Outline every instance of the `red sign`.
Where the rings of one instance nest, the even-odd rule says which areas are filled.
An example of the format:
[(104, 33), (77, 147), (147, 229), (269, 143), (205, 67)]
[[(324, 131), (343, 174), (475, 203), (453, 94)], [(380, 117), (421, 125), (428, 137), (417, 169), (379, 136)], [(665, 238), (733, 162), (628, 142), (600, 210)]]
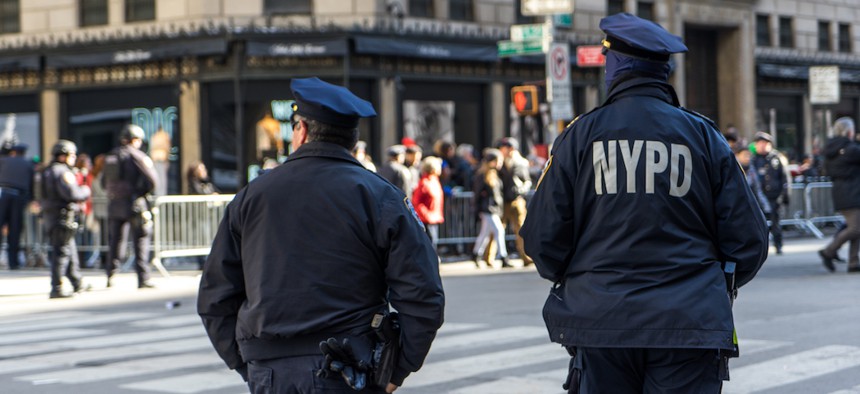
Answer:
[(576, 48), (577, 60), (577, 67), (601, 67), (605, 65), (605, 56), (602, 54), (603, 46), (597, 45), (592, 45), (588, 46), (579, 46)]

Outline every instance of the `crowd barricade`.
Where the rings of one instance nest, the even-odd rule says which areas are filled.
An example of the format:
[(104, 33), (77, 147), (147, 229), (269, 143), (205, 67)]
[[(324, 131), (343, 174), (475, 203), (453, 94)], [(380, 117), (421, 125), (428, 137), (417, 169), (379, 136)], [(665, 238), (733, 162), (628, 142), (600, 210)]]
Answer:
[(154, 213), (153, 264), (163, 275), (169, 276), (162, 263), (163, 259), (184, 257), (205, 256), (209, 254), (212, 242), (215, 237), (219, 225), (228, 204), (233, 199), (234, 195), (178, 195), (174, 196), (161, 196), (156, 199)]
[(844, 222), (844, 217), (835, 210), (832, 195), (832, 182), (814, 182), (807, 185), (805, 189), (805, 195), (807, 218), (811, 223), (816, 224), (840, 223)]
[(808, 205), (806, 197), (807, 184), (798, 183), (794, 183), (789, 190), (789, 204), (784, 204), (780, 206), (780, 226), (793, 226), (800, 230), (811, 234), (820, 239), (824, 237), (819, 229), (811, 222), (807, 218)]

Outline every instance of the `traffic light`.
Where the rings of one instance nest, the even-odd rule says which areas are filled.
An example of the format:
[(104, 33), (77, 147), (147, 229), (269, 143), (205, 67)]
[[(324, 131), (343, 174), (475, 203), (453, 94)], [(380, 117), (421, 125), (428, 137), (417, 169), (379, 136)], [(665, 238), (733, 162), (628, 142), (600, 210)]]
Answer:
[(538, 90), (536, 86), (532, 85), (525, 85), (523, 86), (516, 86), (511, 89), (511, 98), (517, 112), (521, 115), (534, 115), (538, 113)]

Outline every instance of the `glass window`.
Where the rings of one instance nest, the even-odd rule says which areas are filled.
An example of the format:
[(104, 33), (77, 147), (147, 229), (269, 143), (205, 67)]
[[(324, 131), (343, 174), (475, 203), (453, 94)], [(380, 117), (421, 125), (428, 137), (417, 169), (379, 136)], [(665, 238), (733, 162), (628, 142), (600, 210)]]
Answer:
[(470, 21), (474, 20), (474, 11), (473, 13), (474, 6), (472, 0), (450, 0), (449, 7), (449, 16), (451, 20)]
[(126, 22), (146, 21), (155, 20), (155, 0), (126, 0), (125, 5)]
[(641, 18), (654, 21), (654, 4), (649, 1), (638, 1), (637, 4), (637, 15)]
[(769, 15), (764, 15), (760, 14), (756, 16), (756, 42), (757, 46), (766, 47), (771, 46), (771, 36), (769, 22)]
[(779, 46), (785, 48), (793, 48), (794, 46), (793, 28), (792, 17), (779, 17)]
[(434, 17), (433, 0), (409, 0), (409, 15), (416, 17), (432, 18)]
[(830, 28), (830, 21), (818, 21), (818, 49), (822, 51), (831, 51)]
[(264, 0), (264, 13), (269, 14), (307, 14), (311, 13), (311, 0)]
[(20, 32), (20, 13), (19, 0), (0, 0), (0, 33), (15, 33)]
[(106, 25), (108, 22), (108, 4), (107, 0), (80, 0), (80, 13), (79, 18), (80, 22), (80, 26), (89, 26)]
[(841, 22), (838, 26), (838, 48), (839, 52), (844, 52), (848, 53), (852, 52), (852, 41), (850, 25)]
[(607, 15), (613, 15), (624, 11), (624, 0), (609, 0), (607, 4)]

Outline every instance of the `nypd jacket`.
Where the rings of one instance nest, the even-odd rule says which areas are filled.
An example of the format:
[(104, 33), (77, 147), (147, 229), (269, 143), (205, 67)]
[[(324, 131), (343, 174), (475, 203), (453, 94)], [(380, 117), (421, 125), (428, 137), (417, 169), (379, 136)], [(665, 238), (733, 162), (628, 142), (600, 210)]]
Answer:
[(46, 228), (52, 228), (62, 219), (61, 210), (65, 209), (71, 211), (65, 214), (68, 215), (79, 210), (79, 205), (77, 204), (86, 200), (90, 197), (91, 193), (90, 189), (86, 186), (78, 185), (77, 180), (73, 171), (70, 166), (65, 163), (54, 161), (48, 167), (43, 170), (41, 179), (42, 187), (42, 199), (40, 203), (42, 210), (42, 218), (45, 223)]
[(766, 197), (771, 200), (776, 200), (783, 196), (783, 203), (787, 203), (788, 190), (791, 182), (787, 170), (785, 160), (776, 150), (772, 150), (766, 155), (753, 154), (752, 162), (756, 169), (759, 177), (759, 182)]
[(534, 259), (540, 276), (555, 282), (543, 312), (551, 340), (568, 346), (603, 347), (641, 347), (729, 349), (732, 345), (733, 321), (721, 261), (737, 261), (738, 283), (743, 286), (754, 277), (767, 256), (767, 236), (764, 217), (730, 148), (709, 120), (679, 107), (673, 88), (661, 80), (637, 77), (615, 83), (605, 105), (579, 118), (556, 139), (550, 159), (529, 206), (522, 231), (526, 253)]
[(150, 209), (140, 198), (150, 193), (154, 190), (158, 178), (152, 161), (144, 152), (129, 145), (123, 145), (111, 151), (105, 158), (105, 164), (102, 185), (106, 190), (109, 201), (108, 206), (108, 218), (128, 219), (138, 212)]
[(218, 353), (231, 369), (241, 369), (248, 361), (298, 355), (296, 344), (309, 342), (314, 346), (306, 355), (321, 354), (317, 345), (320, 339), (356, 331), (368, 331), (374, 314), (392, 306), (400, 313), (402, 350), (392, 381), (399, 385), (409, 373), (419, 369), (443, 320), (444, 298), (435, 251), (404, 194), (377, 175), (367, 170), (343, 148), (330, 143), (312, 142), (302, 146), (283, 164), (255, 180), (237, 194), (227, 209), (204, 267), (198, 298), (198, 310), (208, 334)]

